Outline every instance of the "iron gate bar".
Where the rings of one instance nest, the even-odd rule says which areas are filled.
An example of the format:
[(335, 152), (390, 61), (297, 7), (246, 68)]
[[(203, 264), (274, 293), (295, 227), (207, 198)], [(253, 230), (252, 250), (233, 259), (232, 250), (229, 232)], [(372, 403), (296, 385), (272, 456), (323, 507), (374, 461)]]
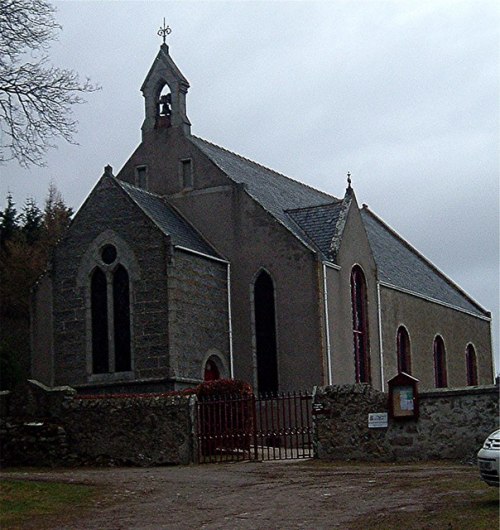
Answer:
[(198, 458), (199, 463), (247, 460), (269, 460), (307, 458), (313, 456), (312, 445), (312, 416), (311, 412), (312, 396), (307, 393), (288, 393), (243, 396), (212, 396), (203, 398), (197, 403), (198, 418), (197, 422)]

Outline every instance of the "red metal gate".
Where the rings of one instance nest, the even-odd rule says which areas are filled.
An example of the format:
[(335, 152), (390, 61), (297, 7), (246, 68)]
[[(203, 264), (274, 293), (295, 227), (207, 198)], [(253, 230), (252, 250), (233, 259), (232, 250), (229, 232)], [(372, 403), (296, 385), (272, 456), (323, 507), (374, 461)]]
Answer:
[(275, 460), (309, 458), (313, 456), (312, 432), (311, 394), (294, 392), (285, 394), (256, 397), (254, 395), (238, 397), (221, 396), (200, 400), (197, 405), (197, 427), (198, 463), (246, 460)]

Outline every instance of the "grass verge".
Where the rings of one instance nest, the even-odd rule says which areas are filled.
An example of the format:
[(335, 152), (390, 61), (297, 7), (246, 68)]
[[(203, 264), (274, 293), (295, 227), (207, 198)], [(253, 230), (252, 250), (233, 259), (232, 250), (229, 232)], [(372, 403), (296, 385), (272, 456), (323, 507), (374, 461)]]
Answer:
[(403, 528), (407, 530), (490, 530), (494, 528), (499, 528), (499, 489), (487, 486), (478, 479), (471, 481), (469, 477), (452, 480), (435, 477), (432, 484), (416, 483), (423, 491), (420, 497), (418, 506), (411, 506), (407, 505), (396, 510), (381, 510), (358, 519), (350, 528), (354, 530), (399, 530)]
[(70, 513), (75, 513), (75, 509), (84, 511), (97, 492), (97, 487), (83, 485), (53, 482), (42, 482), (15, 480), (0, 480), (0, 528), (4, 530), (8, 529), (21, 528), (25, 522), (31, 521), (36, 517), (40, 518), (40, 527), (44, 527), (42, 523), (47, 517)]

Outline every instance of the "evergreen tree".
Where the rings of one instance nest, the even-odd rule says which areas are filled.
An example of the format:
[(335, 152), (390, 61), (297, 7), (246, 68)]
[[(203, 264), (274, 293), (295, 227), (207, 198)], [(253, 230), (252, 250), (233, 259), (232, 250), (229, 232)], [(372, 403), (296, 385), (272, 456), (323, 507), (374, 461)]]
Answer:
[(69, 226), (73, 212), (72, 208), (67, 207), (59, 191), (52, 182), (49, 187), (48, 193), (46, 198), (43, 216), (43, 220), (45, 243), (52, 249)]
[(12, 388), (17, 382), (30, 376), (30, 301), (31, 289), (46, 267), (54, 247), (69, 225), (73, 209), (66, 206), (62, 197), (55, 185), (50, 184), (43, 213), (33, 199), (27, 199), (22, 214), (18, 216), (11, 193), (7, 198), (7, 205), (4, 211), (0, 213), (0, 223), (2, 242), (0, 249), (0, 371), (0, 390)]
[(25, 238), (26, 242), (30, 245), (32, 245), (40, 239), (41, 232), (43, 224), (43, 214), (36, 202), (33, 198), (28, 198), (25, 203), (21, 217), (22, 224), (21, 231)]
[(19, 228), (19, 223), (18, 225), (19, 217), (10, 191), (7, 195), (7, 205), (3, 212), (0, 212), (0, 248), (5, 249), (7, 242), (13, 239)]

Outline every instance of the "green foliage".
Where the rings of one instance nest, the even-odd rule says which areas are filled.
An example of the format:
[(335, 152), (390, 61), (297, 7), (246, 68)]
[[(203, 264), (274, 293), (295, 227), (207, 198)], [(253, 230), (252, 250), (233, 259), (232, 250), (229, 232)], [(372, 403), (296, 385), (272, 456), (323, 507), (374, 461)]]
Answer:
[(0, 365), (2, 369), (1, 382), (1, 389), (8, 388), (11, 383), (19, 378), (19, 371), (24, 379), (30, 376), (29, 313), (31, 290), (36, 281), (46, 269), (49, 260), (55, 246), (69, 225), (73, 209), (66, 206), (60, 193), (52, 183), (47, 195), (43, 212), (33, 199), (27, 199), (20, 216), (18, 215), (12, 195), (8, 193), (6, 207), (0, 214), (0, 233), (1, 237), (0, 254)]
[(7, 195), (7, 205), (3, 212), (0, 212), (0, 247), (4, 249), (8, 241), (12, 240), (19, 229), (19, 223), (18, 225), (19, 217), (10, 191)]
[(41, 232), (43, 224), (43, 214), (33, 198), (28, 198), (23, 208), (23, 211), (21, 215), (22, 223), (22, 228), (21, 230), (28, 244), (33, 244), (40, 239)]
[(251, 385), (245, 381), (229, 379), (220, 379), (202, 383), (195, 388), (194, 391), (198, 398), (213, 396), (237, 396), (241, 397), (246, 396), (251, 396), (253, 393)]
[(20, 528), (36, 519), (40, 522), (40, 527), (44, 526), (42, 521), (44, 516), (68, 514), (75, 509), (83, 509), (89, 506), (90, 501), (96, 492), (96, 488), (91, 486), (76, 484), (37, 482), (31, 481), (19, 481), (1, 480), (0, 485), (0, 525), (1, 529)]

